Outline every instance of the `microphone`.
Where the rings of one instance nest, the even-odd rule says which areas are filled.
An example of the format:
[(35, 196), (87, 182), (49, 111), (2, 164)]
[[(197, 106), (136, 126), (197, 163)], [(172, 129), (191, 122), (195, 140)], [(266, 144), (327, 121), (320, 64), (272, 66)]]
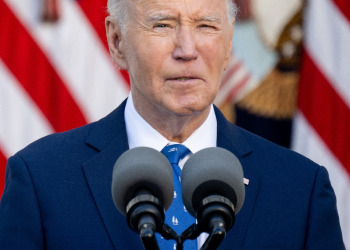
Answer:
[(116, 162), (113, 169), (111, 190), (114, 203), (120, 213), (127, 217), (127, 223), (132, 230), (140, 234), (141, 239), (144, 245), (145, 249), (159, 249), (155, 236), (156, 231), (161, 232), (165, 217), (164, 213), (170, 206), (172, 202), (174, 193), (173, 174), (172, 168), (167, 158), (159, 152), (151, 148), (145, 147), (137, 147), (129, 150), (122, 154)]
[(211, 234), (201, 249), (216, 249), (225, 237), (227, 231), (231, 229), (235, 220), (235, 216), (240, 210), (243, 205), (245, 196), (245, 189), (243, 181), (243, 171), (240, 163), (236, 156), (229, 151), (222, 148), (215, 147), (201, 150), (190, 157), (183, 167), (181, 175), (181, 185), (183, 202), (187, 210), (193, 217), (197, 218), (199, 230)]

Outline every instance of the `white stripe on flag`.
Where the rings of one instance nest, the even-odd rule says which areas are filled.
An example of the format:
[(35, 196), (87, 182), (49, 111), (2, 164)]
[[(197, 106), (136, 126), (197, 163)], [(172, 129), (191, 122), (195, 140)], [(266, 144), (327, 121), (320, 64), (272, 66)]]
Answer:
[(308, 123), (302, 113), (300, 111), (296, 116), (294, 122), (292, 149), (304, 155), (319, 164), (327, 168), (331, 182), (337, 197), (337, 205), (343, 236), (344, 241), (346, 246), (350, 246), (350, 224), (349, 212), (350, 210), (350, 177), (342, 165), (332, 153), (315, 131)]
[(123, 77), (116, 69), (99, 38), (75, 1), (65, 0), (60, 1), (61, 13), (59, 21), (53, 24), (44, 24), (39, 20), (40, 14), (40, 7), (37, 2), (29, 0), (5, 0), (12, 10), (20, 20), (49, 59), (55, 69), (63, 80), (67, 83), (67, 87), (78, 104), (83, 113), (87, 118), (89, 122), (94, 121), (103, 117), (119, 105), (127, 96), (129, 91), (126, 83)]
[(346, 18), (339, 10), (331, 0), (311, 0), (306, 15), (306, 31), (305, 40), (306, 48), (315, 63), (332, 84), (337, 92), (347, 104), (350, 108), (350, 51), (349, 47), (350, 41), (350, 23)]
[(53, 132), (53, 129), (48, 121), (28, 95), (26, 92), (7, 68), (0, 58), (0, 115), (1, 119), (0, 128), (0, 136), (1, 148), (6, 157), (9, 157), (33, 141), (38, 139)]

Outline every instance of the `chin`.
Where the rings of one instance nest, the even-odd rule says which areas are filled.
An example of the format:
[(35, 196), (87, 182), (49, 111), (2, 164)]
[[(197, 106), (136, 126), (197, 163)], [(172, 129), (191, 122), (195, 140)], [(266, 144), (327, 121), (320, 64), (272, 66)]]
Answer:
[(197, 95), (177, 96), (176, 97), (172, 96), (172, 97), (168, 96), (168, 98), (162, 98), (161, 105), (162, 106), (169, 111), (174, 114), (181, 115), (195, 115), (199, 114), (204, 111), (210, 106), (212, 102), (211, 98), (208, 98), (208, 96), (202, 97), (197, 97), (201, 95), (198, 94)]
[(188, 105), (190, 104), (184, 105), (180, 105), (176, 107), (175, 106), (173, 110), (172, 108), (172, 112), (177, 114), (180, 115), (197, 115), (204, 111), (205, 110), (209, 107), (211, 103), (210, 103), (207, 105), (201, 105), (198, 103), (193, 104), (192, 102), (192, 104)]

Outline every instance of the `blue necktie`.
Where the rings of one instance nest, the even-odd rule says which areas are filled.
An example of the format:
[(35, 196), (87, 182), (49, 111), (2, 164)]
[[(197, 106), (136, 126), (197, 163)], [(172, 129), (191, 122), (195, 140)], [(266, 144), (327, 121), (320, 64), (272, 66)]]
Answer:
[[(165, 215), (165, 223), (167, 224), (179, 235), (191, 225), (197, 221), (192, 217), (186, 210), (182, 201), (181, 188), (181, 182), (180, 178), (181, 174), (181, 170), (178, 164), (180, 160), (186, 157), (186, 156), (192, 152), (186, 147), (180, 144), (176, 144), (172, 145), (169, 145), (163, 148), (162, 152), (168, 159), (172, 166), (174, 179), (174, 198), (172, 203), (170, 207), (167, 211)], [(157, 235), (159, 246), (161, 250), (176, 250), (176, 244), (174, 240), (169, 240), (161, 239), (159, 235)], [(187, 240), (184, 244), (184, 250), (197, 250), (197, 240)]]

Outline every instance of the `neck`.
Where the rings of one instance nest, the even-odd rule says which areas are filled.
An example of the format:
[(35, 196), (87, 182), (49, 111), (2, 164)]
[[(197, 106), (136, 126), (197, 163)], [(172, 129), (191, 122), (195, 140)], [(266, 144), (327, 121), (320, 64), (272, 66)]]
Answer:
[(136, 110), (143, 119), (148, 123), (169, 141), (174, 142), (181, 143), (187, 140), (195, 130), (199, 128), (206, 120), (209, 114), (211, 106), (210, 105), (202, 111), (196, 112), (192, 112), (188, 114), (177, 114), (166, 109), (158, 106), (154, 104), (143, 100), (133, 95), (133, 102)]

